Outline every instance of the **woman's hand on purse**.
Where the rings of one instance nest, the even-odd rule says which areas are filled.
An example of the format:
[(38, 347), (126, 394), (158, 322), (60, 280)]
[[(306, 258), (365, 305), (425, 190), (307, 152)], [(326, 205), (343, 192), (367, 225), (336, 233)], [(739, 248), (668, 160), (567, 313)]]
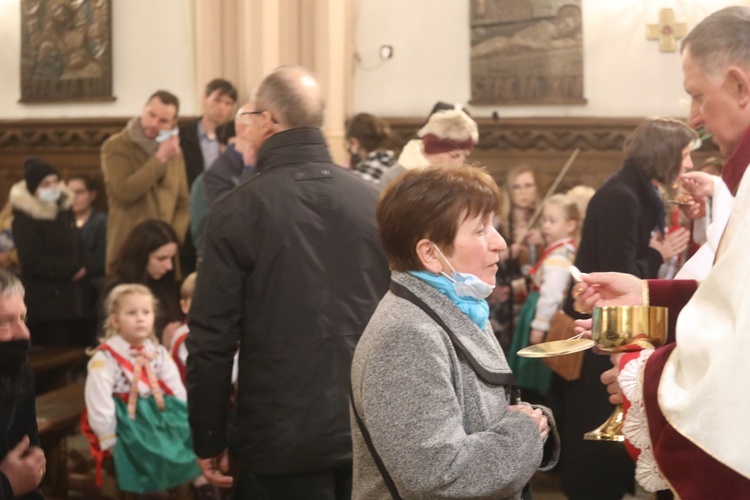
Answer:
[(509, 410), (516, 411), (526, 414), (532, 419), (539, 429), (540, 435), (543, 441), (546, 440), (550, 430), (547, 418), (541, 409), (535, 409), (531, 406), (527, 404), (522, 404), (520, 405), (513, 405), (509, 406)]

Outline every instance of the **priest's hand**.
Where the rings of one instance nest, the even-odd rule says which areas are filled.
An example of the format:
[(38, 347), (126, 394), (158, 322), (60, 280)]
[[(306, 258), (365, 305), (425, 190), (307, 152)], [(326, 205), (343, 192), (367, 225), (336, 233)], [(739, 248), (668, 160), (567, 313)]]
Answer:
[(610, 358), (614, 366), (613, 368), (601, 374), (600, 381), (607, 386), (607, 392), (610, 394), (609, 398), (609, 402), (613, 404), (621, 404), (623, 401), (622, 391), (617, 380), (620, 372), (619, 368), (620, 358), (622, 357), (622, 353), (612, 354)]
[(623, 273), (607, 272), (605, 273), (594, 273), (584, 274), (581, 282), (575, 284), (573, 288), (574, 308), (579, 313), (591, 314), (594, 307), (619, 305), (642, 305), (642, 280), (632, 275)]
[(233, 484), (233, 478), (227, 474), (229, 470), (229, 460), (227, 450), (224, 450), (219, 456), (211, 458), (197, 458), (197, 462), (208, 482), (221, 488), (230, 488)]

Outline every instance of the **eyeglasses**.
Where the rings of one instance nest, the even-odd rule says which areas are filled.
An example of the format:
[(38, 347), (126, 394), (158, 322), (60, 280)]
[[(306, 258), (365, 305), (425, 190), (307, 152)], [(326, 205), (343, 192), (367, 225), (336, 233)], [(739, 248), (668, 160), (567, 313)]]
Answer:
[[(260, 115), (266, 112), (266, 110), (256, 110), (254, 111), (244, 112), (240, 113), (240, 116), (244, 117), (246, 115)], [(278, 123), (274, 116), (269, 111), (269, 114), (271, 118), (272, 123)]]

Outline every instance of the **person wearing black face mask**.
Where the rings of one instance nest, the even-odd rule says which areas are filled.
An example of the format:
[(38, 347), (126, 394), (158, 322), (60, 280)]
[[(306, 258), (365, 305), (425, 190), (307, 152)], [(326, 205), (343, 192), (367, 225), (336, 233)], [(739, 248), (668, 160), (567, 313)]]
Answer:
[(46, 470), (46, 460), (39, 443), (32, 372), (26, 361), (30, 345), (30, 334), (25, 324), (26, 308), (23, 301), (24, 289), (19, 279), (6, 271), (0, 269), (0, 500), (27, 499), (43, 499), (39, 486)]

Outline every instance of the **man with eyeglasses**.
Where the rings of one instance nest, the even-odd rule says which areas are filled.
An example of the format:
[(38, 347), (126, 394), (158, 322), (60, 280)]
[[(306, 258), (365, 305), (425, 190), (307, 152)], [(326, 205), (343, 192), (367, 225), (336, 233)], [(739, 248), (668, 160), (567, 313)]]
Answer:
[(244, 113), (251, 119), (250, 141), (257, 152), (257, 175), (214, 203), (210, 210), (201, 263), (191, 309), (187, 382), (194, 444), (199, 463), (209, 481), (224, 488), (233, 484), (227, 455), (226, 422), (233, 354), (240, 343), (237, 409), (240, 446), (238, 455), (240, 471), (233, 498), (350, 499), (352, 480), (352, 449), (348, 409), (349, 370), (355, 345), (389, 284), (388, 264), (378, 238), (375, 216), (378, 189), (333, 164), (322, 130), (324, 106), (318, 81), (302, 67), (281, 67), (266, 77), (257, 89), (253, 109)]

